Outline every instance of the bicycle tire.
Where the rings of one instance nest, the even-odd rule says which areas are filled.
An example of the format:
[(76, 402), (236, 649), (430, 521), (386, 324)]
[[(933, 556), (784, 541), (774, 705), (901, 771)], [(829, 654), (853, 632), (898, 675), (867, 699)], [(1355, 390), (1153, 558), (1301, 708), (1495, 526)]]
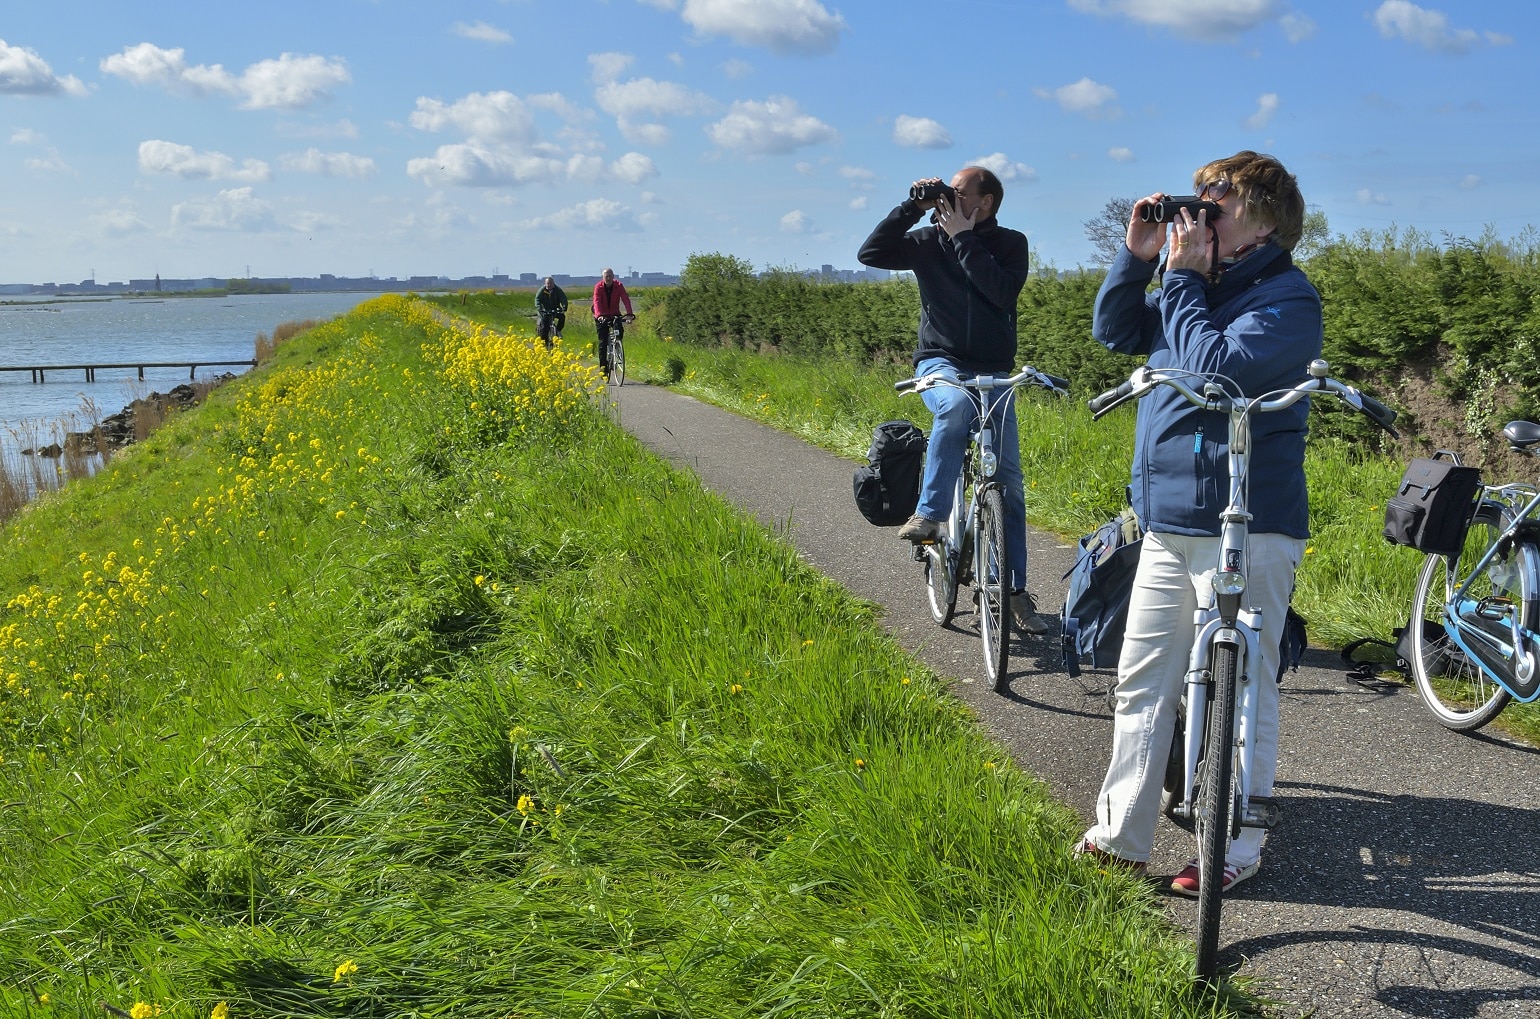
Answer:
[(1003, 497), (998, 489), (989, 488), (982, 494), (976, 522), (978, 530), (974, 576), (979, 633), (983, 646), (986, 674), (998, 690), (1002, 684), (1007, 670), (1008, 652), (1010, 583), (1008, 561), (1006, 556)]
[[(1411, 673), (1422, 702), (1440, 723), (1453, 731), (1468, 732), (1478, 730), (1501, 713), (1511, 696), (1473, 661), (1443, 631), (1447, 603), (1457, 581), (1464, 576), (1507, 526), (1507, 514), (1500, 506), (1484, 503), (1474, 515), (1457, 562), (1433, 553), (1424, 559), (1414, 591), (1410, 623)], [(1482, 600), (1518, 597), (1520, 607), (1531, 603), (1538, 592), (1522, 590), (1528, 577), (1535, 575), (1516, 560), (1537, 554), (1530, 544), (1515, 541), (1505, 557), (1495, 558), (1469, 591)], [(1502, 584), (1506, 578), (1516, 578), (1521, 589), (1513, 592)]]
[(932, 618), (938, 625), (945, 626), (950, 622), (955, 612), (957, 589), (957, 572), (946, 545), (940, 542), (924, 546), (927, 593)]
[(610, 358), (610, 373), (613, 383), (617, 386), (623, 386), (625, 378), (625, 360), (623, 338), (616, 336), (612, 335)]
[[(1174, 824), (1191, 834), (1194, 825), (1191, 817), (1179, 815), (1175, 812), (1181, 801), (1185, 776), (1185, 761), (1184, 757), (1186, 716), (1186, 700), (1185, 695), (1179, 702), (1171, 744), (1163, 777), (1163, 785), (1160, 805), (1162, 813)], [(1199, 768), (1201, 777), (1201, 751)]]
[(1199, 980), (1212, 981), (1218, 970), (1218, 948), (1225, 859), (1235, 818), (1233, 787), (1234, 698), (1236, 694), (1238, 660), (1236, 646), (1219, 642), (1213, 646), (1212, 677), (1214, 694), (1212, 699), (1202, 769), (1203, 779), (1196, 822), (1199, 852), (1199, 885), (1196, 948), (1196, 971)]

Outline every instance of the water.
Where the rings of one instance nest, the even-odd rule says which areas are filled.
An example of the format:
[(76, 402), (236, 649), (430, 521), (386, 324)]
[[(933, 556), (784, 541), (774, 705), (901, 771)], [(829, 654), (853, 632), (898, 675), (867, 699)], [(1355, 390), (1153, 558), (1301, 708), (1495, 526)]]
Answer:
[[(27, 367), (37, 365), (240, 360), (253, 358), (257, 333), (271, 334), (280, 323), (310, 319), (323, 321), (345, 313), (375, 295), (349, 292), (215, 297), (124, 298), (43, 303), (38, 301), (0, 305), (0, 367)], [(34, 384), (29, 372), (0, 372), (0, 451), (14, 449), (19, 439), (57, 441), (65, 430), (83, 430), (153, 391), (164, 392), (190, 380), (185, 368), (146, 369), (143, 382), (135, 369), (99, 370), (90, 384), (81, 370), (49, 372), (45, 384)], [(194, 377), (205, 380), (226, 372), (240, 374), (246, 366), (200, 367)]]

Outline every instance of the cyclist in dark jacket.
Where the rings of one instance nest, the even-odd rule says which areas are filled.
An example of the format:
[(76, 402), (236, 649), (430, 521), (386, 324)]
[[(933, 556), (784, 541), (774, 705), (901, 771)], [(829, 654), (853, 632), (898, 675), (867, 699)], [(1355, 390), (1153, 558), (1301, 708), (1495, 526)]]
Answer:
[[(1273, 157), (1244, 151), (1202, 166), (1193, 177), (1199, 197), (1218, 204), (1218, 216), (1181, 210), (1169, 227), (1169, 252), (1159, 290), (1147, 293), (1169, 225), (1140, 221), (1139, 210), (1163, 197), (1155, 194), (1135, 203), (1125, 240), (1097, 296), (1093, 324), (1094, 338), (1115, 351), (1147, 355), (1150, 367), (1223, 373), (1250, 397), (1301, 382), (1324, 344), (1321, 298), (1289, 254), (1301, 236), (1305, 205), (1294, 177)], [(1151, 852), (1166, 765), (1194, 634), (1194, 611), (1213, 597), (1210, 581), (1219, 554), (1220, 514), (1228, 500), (1227, 415), (1199, 409), (1160, 386), (1138, 403), (1133, 466), (1132, 504), (1146, 530), (1132, 591), (1126, 634), (1119, 660), (1111, 761), (1096, 803), (1097, 820), (1078, 845), (1079, 852), (1142, 871)], [(1278, 661), (1285, 616), (1309, 529), (1304, 467), (1307, 403), (1303, 400), (1292, 408), (1251, 418), (1247, 605), (1261, 609), (1260, 661), (1247, 667), (1259, 693), (1251, 789), (1253, 796), (1271, 796), (1278, 754)], [(1265, 829), (1246, 827), (1229, 843), (1221, 892), (1258, 873)], [(1172, 891), (1198, 895), (1196, 860), (1171, 879)]]
[(542, 288), (537, 293), (535, 301), (538, 315), (538, 335), (544, 342), (546, 350), (551, 350), (553, 345), (552, 334), (554, 325), (554, 338), (560, 341), (565, 322), (565, 315), (568, 305), (568, 299), (563, 289), (556, 285), (552, 277), (546, 277)]
[[(1020, 232), (1000, 226), (996, 218), (1004, 189), (995, 173), (977, 166), (960, 170), (951, 180), (956, 199), (945, 196), (929, 201), (904, 200), (876, 228), (859, 250), (858, 260), (873, 267), (914, 271), (921, 302), (918, 338), (913, 359), (917, 375), (944, 374), (956, 379), (982, 374), (1012, 374), (1017, 350), (1016, 303), (1029, 271), (1028, 239)], [(901, 540), (932, 542), (941, 534), (941, 522), (948, 516), (976, 413), (971, 396), (954, 388), (936, 385), (922, 395), (934, 416), (917, 512), (897, 533)], [(1026, 518), (1015, 402), (1007, 398), (997, 429), (1000, 438), (998, 477), (1003, 486), (1007, 553), (1011, 574), (1011, 612), (1018, 627), (1028, 633), (1046, 633), (1049, 624), (1037, 615), (1031, 596), (1026, 593)], [(926, 212), (934, 209), (933, 225), (912, 229)]]

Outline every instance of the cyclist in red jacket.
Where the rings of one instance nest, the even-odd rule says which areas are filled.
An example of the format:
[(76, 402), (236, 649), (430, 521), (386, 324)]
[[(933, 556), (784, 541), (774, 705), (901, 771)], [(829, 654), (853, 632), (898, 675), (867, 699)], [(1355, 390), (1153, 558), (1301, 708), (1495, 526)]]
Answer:
[[(608, 374), (608, 344), (604, 342), (607, 329), (613, 329), (617, 340), (623, 336), (624, 323), (634, 321), (634, 312), (631, 300), (623, 284), (616, 278), (612, 269), (607, 267), (603, 271), (601, 280), (595, 284), (591, 304), (592, 312), (596, 328), (596, 350), (602, 373)], [(621, 310), (622, 304), (625, 310), (623, 316)]]

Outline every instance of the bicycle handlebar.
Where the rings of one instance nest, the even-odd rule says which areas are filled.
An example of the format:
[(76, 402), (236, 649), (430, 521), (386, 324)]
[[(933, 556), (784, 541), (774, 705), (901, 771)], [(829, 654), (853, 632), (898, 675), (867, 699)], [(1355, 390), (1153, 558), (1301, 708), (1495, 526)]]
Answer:
[[(1208, 410), (1228, 412), (1234, 404), (1244, 404), (1246, 413), (1278, 411), (1291, 406), (1304, 396), (1314, 393), (1325, 393), (1338, 397), (1394, 437), (1400, 435), (1393, 426), (1397, 413), (1382, 403), (1350, 385), (1328, 377), (1329, 366), (1325, 360), (1317, 359), (1310, 364), (1310, 379), (1295, 386), (1250, 398), (1228, 392), (1224, 384), (1230, 381), (1182, 369), (1155, 369), (1145, 366), (1138, 367), (1124, 383), (1091, 399), (1087, 404), (1095, 420), (1128, 400), (1141, 398), (1154, 388), (1163, 385), (1175, 390), (1191, 404)], [(1191, 386), (1186, 379), (1200, 380), (1203, 384), (1201, 393)]]
[[(919, 391), (938, 384), (947, 384), (969, 389), (997, 388), (1014, 387), (1025, 384), (1042, 388), (1059, 396), (1068, 395), (1069, 380), (1043, 373), (1029, 365), (1023, 367), (1017, 374), (1005, 377), (982, 374), (970, 379), (953, 381), (945, 376), (936, 374), (911, 378), (895, 383), (894, 388), (899, 392)], [(984, 384), (979, 380), (988, 380)]]

